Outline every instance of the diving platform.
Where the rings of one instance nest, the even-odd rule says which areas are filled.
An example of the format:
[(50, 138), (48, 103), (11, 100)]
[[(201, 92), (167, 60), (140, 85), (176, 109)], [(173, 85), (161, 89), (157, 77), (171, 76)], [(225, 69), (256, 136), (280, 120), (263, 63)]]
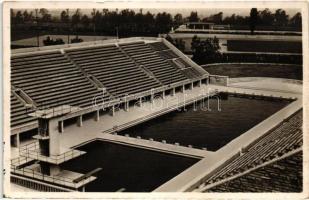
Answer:
[(19, 154), (20, 156), (45, 162), (58, 165), (75, 158), (85, 154), (86, 152), (74, 149), (70, 149), (62, 150), (61, 154), (53, 155), (46, 156), (41, 154), (38, 140), (28, 144), (20, 147), (19, 152)]

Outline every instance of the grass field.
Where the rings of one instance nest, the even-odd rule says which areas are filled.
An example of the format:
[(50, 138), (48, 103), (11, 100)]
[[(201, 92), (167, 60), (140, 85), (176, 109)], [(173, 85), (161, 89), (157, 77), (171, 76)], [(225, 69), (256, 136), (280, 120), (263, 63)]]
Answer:
[(284, 78), (302, 80), (302, 66), (300, 65), (289, 65), (267, 64), (238, 64), (234, 63), (236, 64), (223, 64), (203, 66), (203, 68), (211, 74), (223, 75), (228, 76), (232, 78), (243, 77), (265, 77)]
[(254, 52), (267, 52), (286, 53), (302, 53), (302, 44), (301, 42), (293, 41), (263, 41), (243, 40), (227, 40), (227, 50), (229, 51), (233, 51)]

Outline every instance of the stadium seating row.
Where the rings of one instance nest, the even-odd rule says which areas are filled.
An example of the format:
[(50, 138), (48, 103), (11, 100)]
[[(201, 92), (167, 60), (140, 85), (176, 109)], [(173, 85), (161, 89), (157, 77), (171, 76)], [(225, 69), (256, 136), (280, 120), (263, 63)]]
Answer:
[(201, 73), (198, 71), (193, 67), (187, 63), (181, 58), (177, 55), (163, 43), (161, 42), (155, 42), (153, 43), (148, 43), (148, 44), (152, 49), (156, 51), (157, 54), (162, 58), (168, 61), (171, 66), (178, 70), (180, 69), (183, 74), (188, 78), (190, 79), (195, 78), (197, 78), (201, 76)]
[(103, 47), (92, 49), (83, 49), (71, 51), (72, 50), (66, 50), (66, 52), (70, 58), (72, 60), (87, 73), (92, 75), (96, 77), (108, 90), (112, 95), (117, 95), (132, 94), (147, 90), (161, 86), (161, 85), (152, 78), (148, 76), (126, 55), (117, 47), (115, 45), (111, 46)]
[(213, 187), (204, 192), (301, 192), (302, 190), (302, 152), (298, 152), (288, 157), (273, 163), (257, 169), (249, 173), (239, 177), (223, 183)]
[(135, 43), (121, 44), (120, 47), (134, 60), (139, 64), (151, 71), (160, 82), (167, 85), (175, 82), (182, 81), (187, 79), (180, 71), (176, 69), (172, 66), (165, 60), (155, 53), (156, 52), (146, 44), (143, 42), (137, 42)]
[[(105, 101), (111, 96), (120, 96), (130, 94), (134, 94), (145, 91), (165, 85), (193, 78), (194, 74), (187, 76), (180, 72), (181, 70), (173, 65), (156, 53), (156, 51), (163, 51), (171, 57), (177, 57), (177, 55), (162, 42), (156, 42), (149, 45), (144, 42), (134, 42), (117, 46), (115, 44), (100, 46), (81, 47), (64, 49), (63, 51), (57, 50), (53, 50), (46, 52), (40, 52), (29, 54), (16, 55), (11, 58), (11, 83), (14, 87), (23, 91), (36, 104), (38, 109), (49, 108), (65, 104), (73, 106), (86, 107), (91, 106), (93, 97), (102, 95), (102, 92), (89, 77), (99, 81), (99, 85), (105, 87), (108, 92), (104, 95)], [(13, 94), (11, 104), (11, 127), (35, 120), (33, 118), (28, 117), (24, 110), (27, 109)]]
[(284, 121), (272, 130), (259, 139), (242, 152), (242, 154), (235, 159), (230, 162), (210, 176), (205, 182), (206, 185), (214, 183), (244, 172), (255, 167), (260, 165), (266, 162), (282, 156), (287, 153), (302, 146), (302, 129), (301, 131), (302, 123), (302, 109), (293, 115), (288, 119)]

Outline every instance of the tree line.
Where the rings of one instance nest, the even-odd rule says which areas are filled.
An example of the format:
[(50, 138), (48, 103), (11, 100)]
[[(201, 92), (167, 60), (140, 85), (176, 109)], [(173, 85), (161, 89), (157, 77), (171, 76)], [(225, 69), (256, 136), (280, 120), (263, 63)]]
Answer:
[[(52, 15), (48, 9), (42, 8), (41, 9), (29, 10), (11, 10), (11, 20), (12, 28), (18, 28), (20, 29), (40, 27), (39, 29), (42, 30), (50, 28), (58, 29), (58, 31), (74, 32), (75, 34), (82, 33), (92, 33), (98, 35), (119, 35), (120, 37), (141, 35), (150, 36), (156, 36), (161, 33), (168, 33), (172, 27), (175, 28), (187, 22), (212, 22), (216, 24), (224, 24), (250, 26), (250, 16), (242, 16), (234, 14), (230, 16), (223, 17), (223, 11), (204, 18), (200, 18), (197, 12), (193, 12), (188, 16), (184, 16), (180, 13), (178, 13), (173, 16), (169, 13), (165, 12), (160, 12), (156, 14), (153, 14), (148, 11), (143, 13), (143, 9), (136, 11), (128, 9), (121, 10), (95, 9), (92, 10), (90, 15), (84, 14), (82, 13), (81, 9), (71, 10), (73, 9), (64, 9), (59, 16)], [(267, 9), (257, 11), (256, 16), (256, 25), (267, 26), (288, 26), (301, 27), (301, 13), (297, 13), (293, 16), (289, 16), (283, 9), (277, 9), (274, 13)]]
[[(293, 26), (299, 28), (301, 27), (302, 23), (302, 17), (300, 12), (297, 12), (295, 15), (291, 16), (288, 15), (285, 10), (281, 9), (278, 9), (273, 12), (269, 9), (267, 8), (263, 10), (258, 10), (254, 8), (256, 11), (256, 24), (262, 26)], [(250, 22), (250, 18), (252, 17), (251, 13), (252, 13), (252, 9), (251, 10), (250, 16), (244, 16), (233, 14), (230, 16), (223, 17), (223, 12), (219, 12), (217, 13), (204, 18), (199, 17), (197, 12), (191, 12), (190, 16), (188, 18), (189, 22), (212, 22), (216, 24), (228, 25), (248, 25)]]

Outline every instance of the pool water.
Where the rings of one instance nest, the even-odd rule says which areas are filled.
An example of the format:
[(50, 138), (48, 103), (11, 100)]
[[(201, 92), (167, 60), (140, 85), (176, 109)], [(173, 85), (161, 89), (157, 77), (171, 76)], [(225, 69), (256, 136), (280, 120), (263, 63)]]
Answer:
[(79, 149), (87, 152), (86, 154), (75, 159), (62, 164), (62, 168), (82, 173), (86, 173), (100, 167), (102, 170), (92, 176), (97, 176), (97, 179), (85, 186), (86, 192), (114, 192), (120, 189), (124, 188), (124, 192), (148, 192), (152, 191), (200, 160), (192, 158), (143, 149), (99, 140), (87, 144), (78, 148)]
[(211, 151), (215, 151), (267, 118), (287, 105), (290, 101), (281, 99), (271, 100), (265, 100), (249, 98), (248, 96), (240, 97), (228, 95), (227, 98), (220, 98), (221, 111), (218, 111), (217, 106), (218, 102), (217, 99), (210, 99), (209, 104), (212, 111), (207, 111), (200, 109), (204, 104), (200, 102), (196, 107), (196, 112), (193, 106), (186, 107), (187, 111), (183, 112), (175, 111), (157, 118), (135, 126), (121, 131), (117, 134), (123, 135), (128, 134), (134, 137), (139, 136), (146, 139), (152, 138), (157, 141), (166, 140), (167, 143), (178, 143), (185, 146), (191, 145), (195, 148), (205, 148)]

